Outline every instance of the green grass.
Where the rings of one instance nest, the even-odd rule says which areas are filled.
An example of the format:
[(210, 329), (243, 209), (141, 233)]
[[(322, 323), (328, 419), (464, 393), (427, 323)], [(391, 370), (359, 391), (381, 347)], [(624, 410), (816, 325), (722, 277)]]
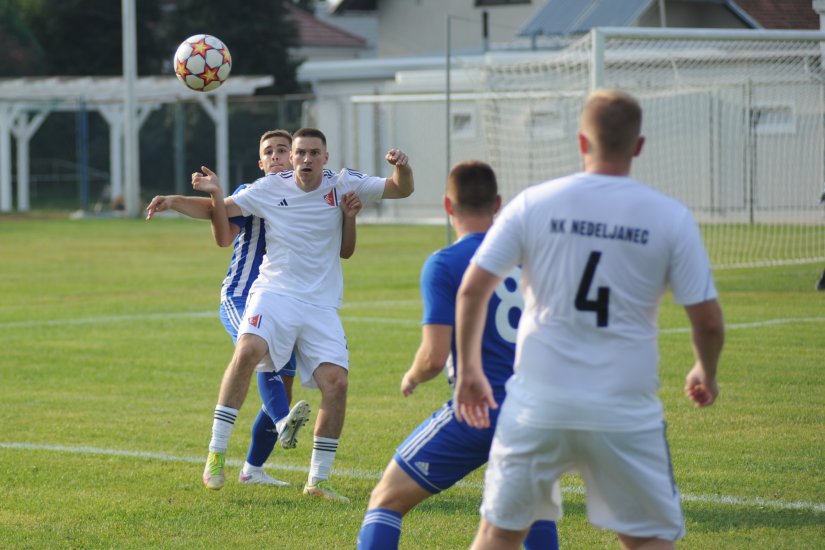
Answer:
[[(353, 547), (371, 489), (398, 442), (450, 394), (442, 379), (423, 386), (410, 398), (403, 400), (397, 388), (420, 340), (418, 270), (431, 251), (443, 245), (444, 227), (359, 226), (356, 256), (345, 262), (345, 307), (341, 310), (352, 358), (348, 414), (333, 477), (336, 488), (353, 499), (349, 506), (307, 499), (299, 495), (311, 452), (306, 431), (294, 451), (276, 450), (269, 463), (270, 472), (295, 484), (293, 488), (240, 487), (234, 480), (244, 456), (258, 397), (253, 393), (242, 410), (230, 444), (227, 487), (217, 493), (203, 490), (200, 480), (218, 384), (233, 349), (217, 318), (218, 291), (230, 251), (213, 246), (208, 224), (181, 219), (70, 221), (0, 218), (0, 525), (1, 548), (340, 548)], [(688, 532), (681, 549), (825, 548), (825, 294), (812, 290), (823, 265), (810, 265), (719, 271), (716, 275), (729, 331), (720, 373), (722, 395), (711, 409), (696, 411), (682, 395), (682, 380), (692, 361), (684, 313), (667, 298), (661, 310), (662, 399), (665, 403), (675, 474), (682, 492)], [(478, 471), (466, 482), (422, 504), (404, 519), (403, 549), (467, 548), (475, 532), (482, 477)], [(588, 525), (579, 477), (564, 478), (565, 516), (559, 525), (562, 548), (617, 548), (615, 538)], [(319, 393), (298, 387), (295, 397), (307, 399), (317, 409)]]

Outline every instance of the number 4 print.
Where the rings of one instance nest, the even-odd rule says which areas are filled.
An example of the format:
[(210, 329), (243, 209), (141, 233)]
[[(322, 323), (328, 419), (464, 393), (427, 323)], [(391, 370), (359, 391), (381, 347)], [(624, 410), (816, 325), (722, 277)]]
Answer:
[(601, 257), (601, 252), (593, 251), (590, 255), (579, 285), (574, 304), (576, 309), (582, 311), (592, 311), (597, 313), (597, 327), (608, 327), (608, 310), (610, 289), (607, 287), (597, 287), (597, 297), (594, 301), (587, 298), (591, 287), (596, 269)]

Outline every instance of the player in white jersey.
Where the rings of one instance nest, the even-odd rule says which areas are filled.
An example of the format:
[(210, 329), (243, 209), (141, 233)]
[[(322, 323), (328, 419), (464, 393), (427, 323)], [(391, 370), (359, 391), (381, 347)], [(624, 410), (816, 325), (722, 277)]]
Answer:
[[(302, 400), (289, 410), (292, 397), (292, 386), (295, 373), (294, 354), (277, 374), (266, 356), (258, 368), (257, 379), (262, 406), (253, 424), (251, 441), (246, 460), (239, 474), (239, 483), (281, 486), (288, 484), (270, 476), (263, 470), (263, 465), (270, 455), (279, 437), (284, 448), (294, 447), (298, 430), (308, 418), (310, 411), (309, 404)], [(240, 217), (231, 219), (229, 236), (215, 235), (218, 246), (233, 245), (233, 251), (227, 273), (221, 286), (220, 318), (227, 332), (235, 343), (250, 287), (257, 277), (265, 251), (265, 225), (262, 219), (254, 216)], [(287, 130), (271, 130), (264, 133), (259, 140), (259, 167), (266, 175), (292, 169), (289, 159), (292, 137)], [(172, 210), (200, 219), (211, 219), (211, 199), (204, 197), (168, 195), (154, 197), (147, 207), (147, 221), (157, 212)], [(348, 258), (355, 252), (355, 217), (360, 209), (360, 203), (354, 203), (344, 217), (341, 257)], [(248, 186), (243, 184), (236, 189), (236, 193)]]
[(304, 494), (342, 501), (349, 500), (334, 491), (327, 483), (343, 426), (346, 404), (348, 357), (343, 327), (337, 313), (342, 301), (343, 285), (338, 253), (341, 242), (341, 202), (354, 193), (363, 203), (409, 196), (413, 191), (413, 176), (406, 154), (396, 149), (390, 150), (385, 157), (394, 170), (390, 178), (371, 177), (345, 168), (336, 174), (324, 168), (328, 160), (325, 135), (317, 129), (305, 128), (294, 133), (291, 159), (295, 171), (266, 176), (233, 197), (223, 198), (219, 179), (204, 166), (202, 174), (193, 174), (193, 187), (212, 195), (214, 224), (221, 233), (234, 215), (255, 215), (265, 219), (267, 228), (267, 253), (251, 291), (235, 352), (224, 374), (215, 411), (210, 451), (204, 473), (204, 483), (209, 489), (222, 487), (224, 455), (234, 419), (246, 396), (251, 374), (259, 360), (268, 354), (275, 365), (281, 365), (295, 347), (298, 371), (304, 386), (320, 388), (322, 395), (320, 408), (316, 421), (310, 471)]
[(658, 389), (657, 317), (660, 300), (669, 285), (676, 302), (684, 306), (691, 325), (696, 363), (686, 376), (685, 394), (700, 407), (712, 405), (718, 393), (716, 370), (724, 339), (724, 325), (711, 270), (697, 224), (686, 206), (629, 177), (632, 159), (642, 151), (641, 110), (635, 99), (619, 91), (601, 90), (589, 95), (582, 112), (579, 145), (584, 161), (584, 172), (530, 187), (513, 199), (504, 209), (474, 257), (461, 283), (457, 309), (458, 378), (455, 398), (456, 414), (475, 428), (489, 425), (489, 409), (496, 406), (480, 365), (482, 319), (491, 292), (512, 267), (521, 263), (525, 307), (518, 330), (515, 374), (507, 384), (507, 397), (500, 411), (486, 475), (481, 521), (473, 548), (517, 549), (534, 517), (559, 518), (562, 500), (551, 492), (552, 485), (564, 471), (579, 471), (585, 481), (588, 519), (597, 526), (616, 532), (623, 548), (672, 548), (685, 531), (679, 495), (673, 480)]

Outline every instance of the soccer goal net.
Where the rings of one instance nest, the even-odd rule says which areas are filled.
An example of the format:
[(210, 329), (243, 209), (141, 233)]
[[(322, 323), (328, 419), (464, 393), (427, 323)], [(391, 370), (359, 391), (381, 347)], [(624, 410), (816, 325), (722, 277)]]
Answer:
[(512, 55), (487, 55), (483, 64), (462, 68), (476, 77), (486, 153), (497, 174), (506, 201), (527, 186), (582, 169), (575, 138), (583, 98), (591, 89), (605, 87), (621, 88), (638, 98), (643, 108), (644, 151), (634, 164), (633, 176), (689, 205), (701, 225), (712, 263), (716, 268), (825, 261), (825, 204), (820, 204), (825, 178), (825, 98), (822, 35), (818, 33), (635, 29), (596, 29), (560, 52), (527, 54), (514, 61)]

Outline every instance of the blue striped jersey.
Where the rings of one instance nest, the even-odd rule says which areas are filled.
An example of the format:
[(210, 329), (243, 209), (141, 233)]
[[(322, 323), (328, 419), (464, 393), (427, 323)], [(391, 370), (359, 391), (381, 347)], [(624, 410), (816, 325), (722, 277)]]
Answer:
[[(230, 218), (230, 222), (238, 226), (240, 231), (234, 242), (232, 255), (226, 276), (221, 287), (221, 302), (233, 297), (246, 297), (252, 284), (258, 276), (260, 266), (266, 251), (265, 230), (264, 220), (256, 216), (239, 216)], [(233, 192), (233, 196), (246, 187), (246, 184), (242, 184)]]

